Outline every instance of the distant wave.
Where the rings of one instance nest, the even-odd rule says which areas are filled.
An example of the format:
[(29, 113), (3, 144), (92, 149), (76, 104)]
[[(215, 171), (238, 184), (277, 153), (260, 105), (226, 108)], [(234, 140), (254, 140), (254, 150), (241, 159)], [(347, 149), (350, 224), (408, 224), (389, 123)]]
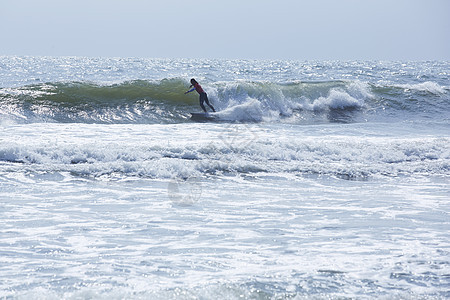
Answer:
[(412, 90), (431, 93), (432, 94), (437, 94), (437, 95), (446, 93), (447, 92), (445, 88), (434, 82), (427, 81), (422, 83), (416, 84), (403, 84), (395, 86), (398, 87), (408, 91), (408, 90)]
[[(293, 81), (289, 82), (247, 81), (240, 80), (219, 82), (203, 85), (210, 99), (218, 110), (221, 118), (226, 121), (239, 122), (282, 121), (300, 122), (306, 118), (323, 120), (325, 115), (330, 121), (351, 120), (357, 115), (368, 111), (379, 110), (382, 114), (385, 110), (402, 111), (419, 111), (423, 115), (449, 111), (448, 88), (433, 82), (426, 82), (418, 84), (374, 84), (358, 81), (333, 81), (313, 82)], [(176, 123), (189, 121), (191, 111), (199, 111), (198, 96), (194, 93), (183, 95), (189, 85), (187, 79), (177, 78), (170, 78), (159, 80), (136, 80), (107, 85), (90, 82), (51, 82), (12, 88), (0, 88), (0, 119), (26, 123), (39, 122), (113, 123)]]

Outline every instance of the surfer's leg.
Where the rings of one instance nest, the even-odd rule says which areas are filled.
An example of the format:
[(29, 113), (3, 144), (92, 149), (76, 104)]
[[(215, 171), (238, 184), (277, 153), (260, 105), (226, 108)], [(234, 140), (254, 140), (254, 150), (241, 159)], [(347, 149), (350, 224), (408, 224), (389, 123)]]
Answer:
[(204, 98), (206, 99), (204, 99), (207, 105), (211, 108), (213, 112), (216, 112), (213, 106), (210, 104), (207, 96), (205, 92), (205, 97)]
[(199, 98), (200, 105), (203, 110), (205, 113), (207, 112), (205, 107), (203, 103), (204, 101), (203, 94), (201, 94)]

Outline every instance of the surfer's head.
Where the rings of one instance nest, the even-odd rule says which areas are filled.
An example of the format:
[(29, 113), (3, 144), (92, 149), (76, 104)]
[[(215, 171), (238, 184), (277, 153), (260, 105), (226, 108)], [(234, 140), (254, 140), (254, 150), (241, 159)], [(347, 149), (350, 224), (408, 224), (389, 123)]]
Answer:
[(198, 84), (196, 80), (195, 80), (193, 77), (190, 81), (192, 85), (197, 84)]

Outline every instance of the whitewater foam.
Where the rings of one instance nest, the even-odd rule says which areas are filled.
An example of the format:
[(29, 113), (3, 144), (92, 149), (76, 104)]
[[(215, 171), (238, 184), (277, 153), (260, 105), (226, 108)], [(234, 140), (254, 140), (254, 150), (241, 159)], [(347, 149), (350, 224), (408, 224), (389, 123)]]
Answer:
[[(450, 141), (446, 139), (425, 138), (405, 139), (367, 138), (355, 140), (350, 136), (329, 136), (325, 142), (319, 137), (303, 137), (301, 132), (308, 128), (295, 128), (280, 138), (258, 127), (246, 128), (232, 127), (245, 125), (231, 125), (227, 129), (235, 135), (228, 135), (220, 125), (205, 125), (184, 126), (183, 131), (186, 136), (197, 136), (197, 143), (174, 135), (175, 128), (158, 128), (145, 126), (133, 128), (133, 133), (126, 126), (103, 129), (101, 133), (91, 127), (71, 125), (66, 125), (65, 130), (70, 133), (51, 142), (53, 132), (59, 130), (60, 126), (56, 125), (41, 127), (40, 140), (25, 136), (21, 141), (13, 141), (11, 135), (26, 128), (16, 125), (5, 131), (0, 148), (0, 161), (11, 165), (5, 165), (6, 169), (11, 171), (23, 168), (37, 172), (66, 172), (95, 177), (111, 174), (123, 174), (123, 176), (140, 176), (154, 178), (185, 178), (210, 174), (232, 173), (230, 174), (248, 173), (325, 174), (329, 175), (346, 174), (351, 177), (388, 175), (395, 176), (400, 174), (409, 175), (418, 173), (448, 175), (450, 162), (450, 155), (447, 146)], [(170, 130), (171, 143), (166, 145), (159, 142), (168, 134)], [(209, 130), (198, 140), (198, 130)], [(96, 135), (95, 143), (88, 137)], [(141, 138), (151, 134), (151, 140)]]
[(247, 98), (246, 102), (239, 104), (230, 103), (228, 107), (220, 111), (216, 114), (221, 120), (235, 122), (258, 122), (262, 121), (264, 113), (262, 108), (262, 104), (256, 99)]
[(437, 94), (437, 95), (446, 93), (446, 88), (434, 82), (428, 81), (426, 82), (414, 84), (406, 84), (396, 85), (399, 87), (406, 90), (407, 91), (412, 90), (431, 93), (432, 94)]
[(315, 110), (340, 109), (347, 109), (360, 108), (364, 106), (363, 101), (357, 99), (353, 97), (344, 91), (335, 89), (332, 89), (327, 97), (321, 97), (315, 100), (309, 105), (306, 106), (311, 110)]

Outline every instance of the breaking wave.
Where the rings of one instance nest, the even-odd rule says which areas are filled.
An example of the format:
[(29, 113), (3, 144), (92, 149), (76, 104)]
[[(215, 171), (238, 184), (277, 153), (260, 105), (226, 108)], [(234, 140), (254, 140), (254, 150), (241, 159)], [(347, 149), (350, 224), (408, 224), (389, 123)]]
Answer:
[[(222, 121), (236, 122), (287, 121), (296, 123), (308, 120), (348, 121), (357, 120), (358, 116), (387, 110), (404, 111), (419, 111), (423, 114), (449, 111), (448, 89), (433, 82), (427, 82), (410, 85), (374, 84), (357, 81), (291, 82), (243, 81), (234, 81), (207, 83), (203, 85), (208, 94), (210, 100), (219, 111), (219, 116)], [(0, 117), (3, 121), (8, 120), (22, 123), (45, 122), (68, 123), (108, 123), (112, 124), (129, 123), (177, 123), (189, 121), (190, 112), (199, 112), (198, 97), (195, 93), (183, 95), (189, 85), (187, 79), (175, 78), (158, 80), (136, 80), (107, 85), (90, 82), (54, 82), (0, 89)]]

